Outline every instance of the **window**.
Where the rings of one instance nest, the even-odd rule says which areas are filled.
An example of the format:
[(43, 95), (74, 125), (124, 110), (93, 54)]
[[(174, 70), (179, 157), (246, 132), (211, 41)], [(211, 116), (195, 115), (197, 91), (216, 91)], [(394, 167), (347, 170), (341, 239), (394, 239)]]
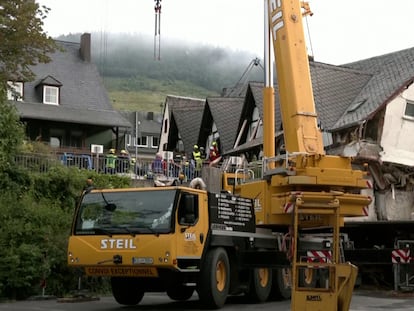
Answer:
[(44, 86), (43, 91), (43, 103), (46, 104), (58, 105), (60, 103), (58, 102), (59, 96), (59, 89), (58, 87), (48, 86)]
[(21, 101), (23, 100), (23, 82), (16, 82), (8, 81), (7, 83), (9, 88), (7, 90), (7, 98), (8, 100)]
[(154, 148), (158, 148), (159, 144), (159, 138), (157, 137), (152, 137), (152, 142), (151, 147)]
[(405, 118), (406, 117), (414, 118), (414, 102), (408, 101), (407, 100), (404, 114)]
[[(149, 141), (151, 137), (144, 136), (140, 137), (139, 136), (137, 140), (135, 140), (135, 136), (131, 135), (132, 134), (127, 134), (126, 136), (125, 134), (126, 146), (133, 146), (144, 147), (148, 147), (148, 141)], [(151, 146), (154, 147), (158, 147), (159, 141), (159, 139), (157, 138), (152, 138), (151, 142)]]
[(148, 141), (147, 136), (141, 136), (143, 137), (138, 137), (138, 146), (141, 147), (148, 147)]
[(248, 131), (248, 140), (253, 139), (257, 137), (261, 137), (262, 136), (263, 128), (262, 121), (260, 118), (259, 111), (257, 107), (255, 107), (253, 111), (252, 118)]

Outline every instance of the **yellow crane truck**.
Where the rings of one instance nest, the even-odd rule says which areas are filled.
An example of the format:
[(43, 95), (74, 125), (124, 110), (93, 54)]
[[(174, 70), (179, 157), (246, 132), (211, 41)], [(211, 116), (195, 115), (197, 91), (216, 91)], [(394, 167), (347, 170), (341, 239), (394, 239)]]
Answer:
[[(110, 276), (113, 295), (120, 304), (134, 305), (140, 302), (145, 292), (162, 291), (174, 300), (187, 300), (196, 291), (202, 303), (210, 308), (221, 308), (229, 295), (244, 294), (252, 301), (262, 302), (271, 297), (291, 298), (291, 310), (348, 310), (358, 269), (350, 263), (342, 261), (340, 229), (345, 216), (363, 216), (363, 207), (369, 205), (370, 198), (360, 194), (360, 190), (366, 187), (365, 172), (353, 169), (349, 158), (325, 155), (321, 135), (318, 127), (301, 15), (310, 14), (308, 3), (297, 0), (267, 0), (265, 5), (266, 33), (265, 55), (268, 60), (263, 98), (264, 104), (263, 124), (264, 128), (262, 178), (235, 178), (230, 193), (226, 191), (209, 191), (199, 184), (192, 188), (183, 186), (124, 189), (95, 189), (84, 193), (76, 209), (68, 247), (68, 262), (71, 267), (82, 267), (87, 275)], [(276, 63), (285, 147), (284, 154), (275, 155), (274, 106), (274, 93), (269, 62), (271, 37)], [(324, 236), (318, 239), (312, 230), (324, 228)]]

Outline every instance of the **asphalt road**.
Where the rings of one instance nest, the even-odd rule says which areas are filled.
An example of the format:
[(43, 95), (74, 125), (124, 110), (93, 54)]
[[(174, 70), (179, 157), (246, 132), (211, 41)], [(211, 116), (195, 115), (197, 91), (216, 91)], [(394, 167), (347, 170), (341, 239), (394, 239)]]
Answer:
[[(67, 311), (71, 310), (84, 311), (147, 310), (167, 310), (171, 311), (192, 310), (205, 310), (198, 304), (198, 298), (195, 294), (189, 301), (183, 302), (176, 302), (169, 299), (165, 294), (159, 293), (147, 293), (142, 301), (138, 306), (128, 307), (118, 305), (112, 297), (99, 297), (92, 301), (63, 301), (60, 299), (41, 299), (13, 302), (6, 302), (0, 303), (0, 311), (11, 311)], [(397, 297), (388, 292), (362, 291), (356, 291), (353, 297), (350, 311), (382, 311), (380, 310), (404, 311), (413, 310), (414, 300), (414, 295), (401, 295)], [(253, 310), (275, 311), (290, 310), (290, 301), (285, 301), (269, 302), (262, 304), (248, 304), (240, 297), (230, 297), (227, 303), (221, 310), (233, 311), (240, 310)]]

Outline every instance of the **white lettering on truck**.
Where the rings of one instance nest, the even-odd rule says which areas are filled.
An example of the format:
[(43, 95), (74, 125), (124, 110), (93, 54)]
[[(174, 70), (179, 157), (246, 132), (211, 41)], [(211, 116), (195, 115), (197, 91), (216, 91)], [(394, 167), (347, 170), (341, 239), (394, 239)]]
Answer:
[(270, 3), (270, 8), (272, 12), (272, 16), (271, 20), (273, 35), (274, 41), (276, 41), (276, 32), (284, 26), (283, 15), (281, 8), (282, 4), (282, 0), (272, 0)]
[(136, 249), (136, 246), (133, 239), (102, 239), (101, 242), (101, 249)]

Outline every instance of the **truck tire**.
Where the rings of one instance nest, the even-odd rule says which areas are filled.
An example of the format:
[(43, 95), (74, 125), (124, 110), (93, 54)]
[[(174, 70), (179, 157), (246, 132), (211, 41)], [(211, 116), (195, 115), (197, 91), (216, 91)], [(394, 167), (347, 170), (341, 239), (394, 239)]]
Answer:
[(208, 251), (206, 255), (205, 260), (200, 272), (200, 277), (197, 290), (201, 303), (208, 308), (213, 309), (219, 309), (224, 305), (229, 292), (230, 280), (230, 266), (228, 256), (224, 248), (219, 247)]
[(291, 298), (292, 284), (292, 272), (291, 268), (278, 268), (273, 270), (272, 290), (271, 291), (270, 298), (273, 300), (286, 300)]
[(194, 292), (194, 288), (181, 285), (176, 285), (176, 286), (169, 288), (166, 292), (169, 298), (173, 300), (180, 301), (185, 301), (191, 298)]
[(266, 301), (269, 297), (272, 287), (272, 270), (269, 268), (254, 268), (251, 273), (249, 288), (248, 293), (247, 291), (247, 296), (250, 302), (257, 303), (261, 303)]
[(133, 305), (137, 305), (142, 299), (144, 295), (144, 291), (140, 285), (139, 280), (135, 278), (125, 277), (111, 277), (111, 283), (112, 293), (115, 299), (119, 304), (124, 305), (132, 306)]

